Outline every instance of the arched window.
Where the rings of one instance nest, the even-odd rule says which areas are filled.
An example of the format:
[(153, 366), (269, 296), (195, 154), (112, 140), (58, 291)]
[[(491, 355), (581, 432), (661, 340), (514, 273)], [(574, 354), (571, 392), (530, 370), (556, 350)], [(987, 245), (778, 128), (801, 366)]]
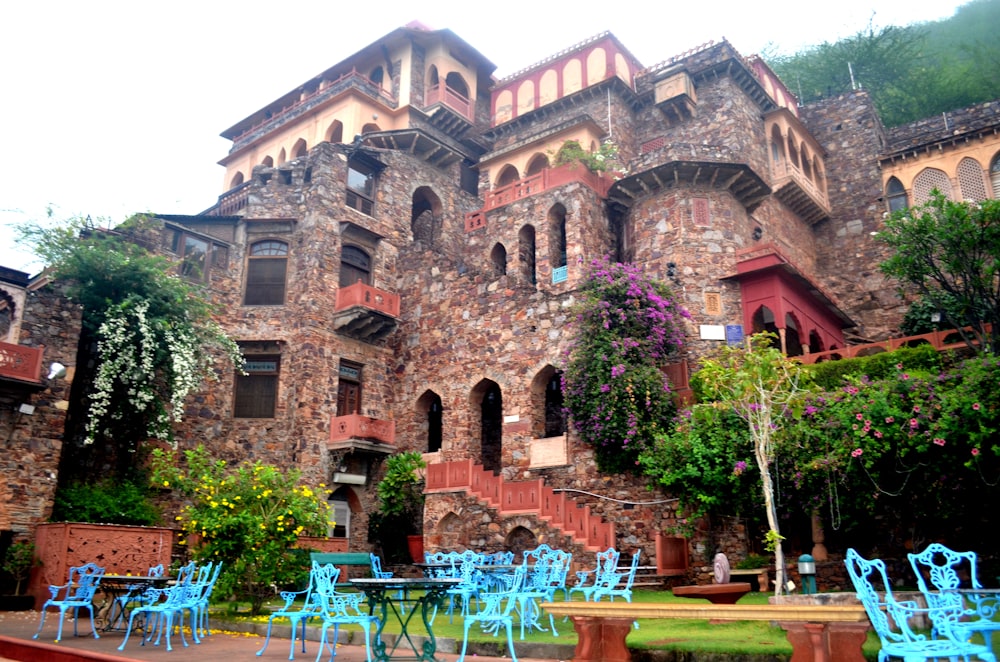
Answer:
[(495, 184), (495, 188), (500, 188), (514, 183), (520, 178), (517, 169), (513, 166), (508, 164), (503, 167), (497, 177)]
[(291, 153), (293, 159), (299, 158), (307, 155), (307, 145), (305, 140), (300, 138), (296, 142), (293, 147)]
[(993, 159), (990, 170), (990, 174), (993, 198), (1000, 198), (1000, 153)]
[(268, 155), (269, 156), (265, 156), (263, 160), (261, 161), (261, 165), (265, 166), (266, 167), (273, 167), (274, 163), (274, 161), (272, 157)]
[(502, 393), (498, 384), (489, 380), (485, 380), (475, 389), (482, 394), (479, 404), (480, 415), (481, 461), (484, 470), (488, 471), (499, 472), (502, 467), (502, 438), (503, 410)]
[(566, 421), (563, 406), (562, 373), (549, 364), (537, 374), (531, 385), (532, 407), (533, 412), (532, 421), (532, 435), (536, 438), (557, 437), (566, 434)]
[(491, 253), (491, 262), (493, 266), (493, 272), (495, 276), (502, 276), (507, 274), (507, 252), (505, 248), (501, 243), (497, 243), (494, 247)]
[(539, 173), (549, 167), (549, 160), (547, 155), (543, 154), (535, 154), (530, 160), (525, 170), (525, 176), (528, 177)]
[(361, 282), (367, 285), (371, 285), (371, 259), (367, 252), (353, 245), (343, 245), (342, 250), (339, 283), (340, 287), (346, 287)]
[(977, 160), (968, 157), (962, 159), (959, 163), (957, 169), (957, 177), (961, 194), (962, 200), (978, 202), (987, 199), (989, 196), (987, 192), (983, 169)]
[(242, 172), (237, 172), (231, 180), (230, 188), (234, 188), (243, 184), (244, 182), (244, 176)]
[(887, 183), (885, 196), (888, 204), (888, 208), (890, 212), (896, 212), (907, 208), (907, 195), (904, 185), (895, 177), (891, 177)]
[(784, 155), (785, 151), (784, 146), (784, 142), (781, 135), (779, 127), (776, 125), (771, 128), (771, 157), (772, 163), (775, 167), (782, 166), (783, 168), (784, 160)]
[(376, 66), (370, 73), (368, 77), (374, 83), (380, 87), (383, 87), (384, 71), (382, 66)]
[(936, 189), (948, 199), (953, 199), (951, 183), (947, 175), (944, 171), (934, 168), (924, 168), (915, 178), (913, 184), (913, 204), (918, 207), (931, 200), (931, 192)]
[(446, 87), (450, 90), (460, 95), (466, 99), (470, 98), (469, 86), (461, 75), (456, 72), (449, 72), (445, 79)]
[(326, 141), (333, 143), (343, 143), (343, 125), (341, 121), (335, 119), (326, 132)]
[(518, 249), (521, 271), (521, 275), (525, 282), (533, 286), (537, 284), (536, 271), (536, 250), (535, 231), (534, 227), (530, 225), (526, 225), (519, 231), (519, 244)]
[(432, 391), (428, 390), (419, 399), (417, 405), (418, 416), (423, 417), (425, 422), (427, 443), (426, 452), (433, 453), (441, 450), (442, 446), (443, 418), (443, 406), (440, 396)]
[(288, 244), (282, 241), (266, 240), (252, 243), (248, 258), (244, 301), (244, 305), (284, 305), (288, 252)]
[(439, 198), (429, 187), (421, 186), (414, 191), (411, 206), (411, 230), (414, 241), (421, 241), (430, 248), (436, 244), (441, 232), (441, 203)]
[(566, 211), (566, 207), (558, 202), (549, 210), (548, 215), (549, 242), (550, 250), (549, 260), (554, 269), (567, 266)]

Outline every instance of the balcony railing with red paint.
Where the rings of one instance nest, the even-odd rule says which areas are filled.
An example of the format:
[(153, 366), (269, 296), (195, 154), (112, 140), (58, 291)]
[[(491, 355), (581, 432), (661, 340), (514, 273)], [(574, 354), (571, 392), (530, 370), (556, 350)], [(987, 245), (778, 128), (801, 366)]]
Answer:
[(615, 545), (615, 525), (591, 513), (588, 505), (579, 506), (566, 492), (558, 492), (545, 484), (543, 479), (524, 481), (506, 481), (469, 460), (429, 464), (426, 471), (426, 493), (463, 491), (483, 501), (501, 515), (533, 514), (553, 528), (572, 538), (576, 542), (592, 550), (605, 549)]
[(331, 426), (330, 441), (334, 442), (355, 439), (365, 439), (377, 441), (393, 445), (395, 438), (395, 420), (380, 420), (356, 414), (342, 416), (336, 416), (331, 419)]
[(384, 291), (360, 282), (337, 289), (335, 308), (336, 312), (355, 306), (360, 306), (383, 313), (392, 317), (398, 317), (400, 313), (400, 299), (399, 295)]
[(39, 383), (44, 349), (12, 344), (0, 341), (0, 376), (10, 378)]
[(437, 103), (441, 103), (447, 106), (471, 122), (474, 120), (474, 115), (472, 103), (470, 100), (456, 91), (444, 85), (439, 84), (427, 88), (425, 95), (425, 101), (427, 108)]
[(466, 232), (485, 227), (484, 213), (519, 200), (566, 184), (578, 182), (583, 184), (595, 191), (602, 198), (606, 197), (613, 182), (612, 178), (603, 173), (594, 173), (579, 164), (570, 164), (545, 169), (538, 173), (518, 180), (510, 184), (488, 191), (484, 197), (484, 208), (466, 214), (465, 219)]
[[(967, 346), (960, 332), (955, 329), (947, 329), (898, 338), (894, 338), (879, 342), (851, 345), (835, 349), (796, 356), (794, 359), (805, 364), (812, 364), (824, 361), (865, 356), (894, 350), (904, 347), (911, 347), (923, 344), (928, 344), (939, 351), (944, 351), (962, 348)], [(988, 335), (992, 327), (988, 324), (981, 330)], [(971, 327), (965, 328), (967, 335), (973, 336)]]

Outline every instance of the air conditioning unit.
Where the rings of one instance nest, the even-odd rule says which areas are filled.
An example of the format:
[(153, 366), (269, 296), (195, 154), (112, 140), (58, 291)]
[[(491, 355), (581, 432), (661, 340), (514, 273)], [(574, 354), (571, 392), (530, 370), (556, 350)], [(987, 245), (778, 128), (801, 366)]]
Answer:
[(341, 484), (364, 485), (367, 481), (367, 476), (364, 474), (357, 474), (338, 472), (333, 473), (333, 482), (336, 483)]

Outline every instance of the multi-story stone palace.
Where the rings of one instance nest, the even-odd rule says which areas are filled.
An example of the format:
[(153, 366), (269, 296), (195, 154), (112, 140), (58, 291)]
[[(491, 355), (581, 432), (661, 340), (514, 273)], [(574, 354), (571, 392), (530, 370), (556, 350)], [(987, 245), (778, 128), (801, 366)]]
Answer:
[[(176, 432), (182, 447), (202, 443), (229, 460), (254, 459), (299, 468), (310, 481), (334, 486), (337, 528), (352, 549), (367, 549), (367, 515), (376, 507), (373, 488), (386, 454), (419, 449), (429, 461), (424, 533), (426, 545), (489, 548), (544, 540), (579, 549), (608, 542), (644, 550), (644, 562), (667, 570), (678, 564), (666, 536), (677, 515), (668, 495), (647, 491), (641, 478), (597, 473), (588, 448), (569, 432), (561, 412), (561, 370), (565, 365), (570, 311), (591, 262), (606, 256), (642, 264), (653, 275), (669, 282), (692, 316), (684, 358), (667, 369), (680, 392), (697, 357), (714, 346), (755, 330), (774, 329), (789, 356), (822, 352), (893, 334), (905, 307), (876, 267), (883, 256), (870, 235), (890, 208), (924, 201), (935, 187), (958, 199), (1000, 196), (1000, 103), (992, 102), (891, 130), (883, 128), (866, 93), (859, 91), (802, 107), (762, 59), (741, 55), (727, 42), (711, 43), (647, 67), (610, 33), (599, 34), (498, 81), (492, 63), (455, 33), (412, 24), (397, 29), (240, 120), (221, 134), (232, 142), (219, 201), (198, 215), (161, 215), (164, 250), (176, 256), (182, 275), (202, 282), (224, 312), (218, 319), (245, 352), (247, 374), (213, 383)], [(11, 449), (1, 461), (8, 480), (0, 490), (0, 529), (26, 531), (48, 516), (61, 443), (60, 428), (75, 361), (76, 315), (46, 280), (7, 270), (0, 277), (3, 298), (2, 433)], [(717, 534), (715, 545), (740, 550), (745, 534), (737, 524)], [(67, 378), (44, 379), (51, 360), (70, 366)], [(594, 156), (564, 164), (568, 144)], [(691, 553), (715, 552), (695, 540)]]

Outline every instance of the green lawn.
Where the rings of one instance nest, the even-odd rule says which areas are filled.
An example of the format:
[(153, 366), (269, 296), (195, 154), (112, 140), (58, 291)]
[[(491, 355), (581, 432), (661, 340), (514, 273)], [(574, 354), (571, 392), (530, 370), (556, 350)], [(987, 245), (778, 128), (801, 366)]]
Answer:
[[(657, 649), (713, 653), (791, 655), (792, 649), (782, 628), (759, 621), (743, 621), (712, 625), (703, 620), (653, 619), (638, 619), (639, 628), (632, 631), (627, 638), (628, 646), (639, 649)], [(527, 632), (524, 641), (575, 645), (577, 638), (571, 622), (557, 619), (555, 624), (560, 635), (554, 636), (549, 632)], [(447, 614), (442, 611), (434, 621), (435, 636), (461, 640), (463, 633), (462, 619), (458, 614), (450, 624)], [(675, 597), (668, 591), (637, 590), (633, 595), (633, 602), (692, 603), (689, 599)], [(871, 631), (863, 650), (867, 659), (875, 660), (880, 646), (877, 638)], [(740, 599), (740, 604), (766, 604), (769, 594), (751, 593)], [(237, 613), (216, 612), (220, 619), (250, 620), (245, 604)], [(494, 635), (484, 634), (472, 628), (469, 641), (495, 641)], [(385, 627), (385, 632), (398, 632), (400, 626), (391, 620)], [(517, 624), (515, 620), (515, 642), (520, 641)], [(260, 616), (253, 619), (266, 622), (267, 616)]]

